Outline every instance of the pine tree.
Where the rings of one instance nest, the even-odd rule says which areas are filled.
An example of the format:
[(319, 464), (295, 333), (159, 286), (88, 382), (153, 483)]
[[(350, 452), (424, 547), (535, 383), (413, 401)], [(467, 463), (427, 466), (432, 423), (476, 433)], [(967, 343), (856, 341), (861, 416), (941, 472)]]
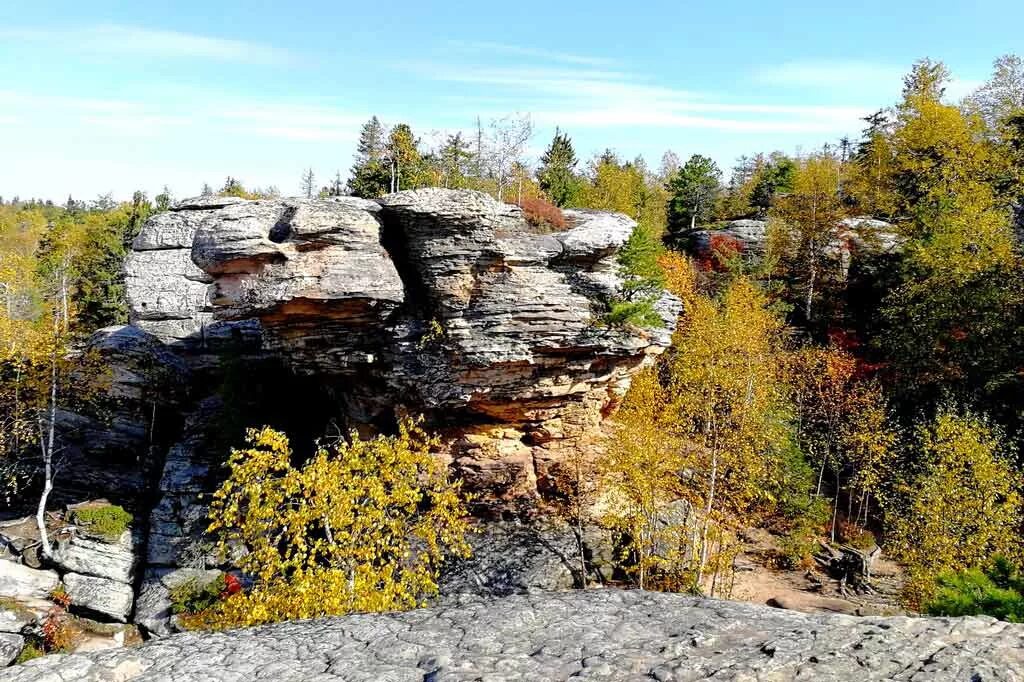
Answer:
[(465, 140), (461, 132), (453, 135), (449, 135), (439, 152), (438, 162), (440, 167), (442, 183), (445, 188), (459, 188), (465, 186), (465, 180), (469, 164), (474, 155), (470, 150), (470, 143)]
[(670, 195), (668, 211), (668, 230), (674, 237), (695, 229), (698, 223), (706, 221), (712, 217), (716, 199), (720, 189), (720, 171), (714, 161), (701, 155), (693, 155), (668, 183)]
[(574, 205), (580, 199), (581, 184), (579, 178), (575, 174), (575, 168), (577, 161), (571, 140), (567, 135), (556, 128), (555, 135), (550, 145), (541, 158), (541, 166), (537, 175), (540, 187), (554, 204), (561, 207)]
[(348, 183), (351, 193), (356, 196), (367, 198), (374, 198), (382, 196), (390, 190), (390, 179), (389, 170), (384, 158), (386, 153), (386, 132), (378, 117), (374, 116), (362, 126), (354, 164), (351, 170), (351, 176)]

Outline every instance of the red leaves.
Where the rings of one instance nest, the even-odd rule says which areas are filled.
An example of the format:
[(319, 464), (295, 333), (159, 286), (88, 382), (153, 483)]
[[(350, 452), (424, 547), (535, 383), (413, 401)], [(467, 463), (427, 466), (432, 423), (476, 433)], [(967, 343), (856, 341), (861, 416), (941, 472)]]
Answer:
[(224, 589), (221, 595), (222, 599), (239, 592), (242, 590), (242, 585), (238, 578), (234, 575), (229, 573), (224, 575)]
[(705, 272), (713, 271), (722, 273), (728, 269), (728, 262), (740, 255), (744, 252), (744, 245), (741, 240), (732, 235), (720, 232), (711, 232), (709, 236), (708, 247), (701, 255), (697, 262), (699, 269)]
[(523, 198), (518, 204), (523, 211), (525, 219), (532, 226), (554, 231), (564, 229), (567, 224), (562, 211), (556, 206), (540, 198)]

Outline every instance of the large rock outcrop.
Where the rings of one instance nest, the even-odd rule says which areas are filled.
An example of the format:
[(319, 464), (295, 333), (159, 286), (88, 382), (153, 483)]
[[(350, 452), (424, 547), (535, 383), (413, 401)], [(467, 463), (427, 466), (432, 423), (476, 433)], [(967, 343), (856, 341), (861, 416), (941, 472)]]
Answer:
[(506, 597), (497, 601), (470, 600), (458, 605), (394, 614), (359, 615), (316, 621), (297, 622), (218, 634), (202, 633), (179, 635), (133, 649), (87, 654), (49, 656), (0, 673), (3, 682), (39, 682), (50, 680), (149, 682), (201, 679), (209, 682), (264, 679), (280, 682), (347, 681), (562, 680), (572, 678), (616, 680), (912, 680), (925, 682), (1023, 679), (1024, 673), (1024, 626), (982, 618), (858, 618), (846, 616), (813, 616), (748, 604), (638, 591), (595, 590)]
[(533, 495), (551, 485), (565, 451), (585, 445), (627, 388), (630, 376), (650, 358), (668, 346), (679, 303), (666, 294), (658, 304), (665, 326), (655, 329), (612, 329), (601, 324), (602, 310), (622, 285), (615, 256), (636, 225), (624, 216), (592, 211), (567, 212), (572, 228), (559, 234), (536, 234), (516, 208), (477, 192), (425, 189), (395, 193), (375, 202), (353, 198), (260, 200), (205, 198), (187, 201), (149, 221), (136, 240), (127, 268), (133, 323), (180, 351), (194, 369), (208, 368), (219, 354), (280, 361), (297, 374), (312, 376), (339, 397), (350, 425), (388, 424), (400, 413), (422, 414), (452, 442), (450, 455), (471, 487), (503, 500)]

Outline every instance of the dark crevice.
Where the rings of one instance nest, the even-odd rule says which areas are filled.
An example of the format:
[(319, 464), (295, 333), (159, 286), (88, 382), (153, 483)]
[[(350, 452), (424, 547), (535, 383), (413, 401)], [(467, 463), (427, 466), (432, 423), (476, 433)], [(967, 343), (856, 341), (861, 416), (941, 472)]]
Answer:
[(291, 222), (297, 212), (297, 208), (293, 206), (286, 206), (283, 210), (281, 215), (270, 231), (269, 236), (270, 241), (277, 243), (281, 243), (287, 240), (292, 234), (292, 227)]
[(385, 209), (378, 214), (381, 223), (380, 244), (389, 255), (398, 273), (403, 285), (405, 303), (404, 307), (409, 316), (424, 319), (431, 316), (425, 314), (430, 308), (426, 293), (428, 289), (410, 256), (407, 236), (401, 222), (400, 217)]

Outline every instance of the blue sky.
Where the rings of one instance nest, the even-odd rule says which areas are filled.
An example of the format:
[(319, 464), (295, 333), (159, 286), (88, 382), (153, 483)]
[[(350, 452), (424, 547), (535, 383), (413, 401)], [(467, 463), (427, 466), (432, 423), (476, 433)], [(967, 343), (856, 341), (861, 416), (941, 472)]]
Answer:
[(427, 145), (451, 131), (514, 112), (530, 113), (536, 129), (530, 153), (536, 159), (557, 125), (569, 132), (582, 159), (610, 146), (625, 158), (643, 155), (655, 167), (666, 148), (684, 157), (703, 152), (726, 168), (742, 153), (808, 150), (860, 130), (859, 117), (895, 100), (903, 73), (916, 58), (927, 56), (945, 61), (957, 76), (949, 94), (960, 95), (988, 76), (992, 60), (1002, 53), (1024, 51), (1024, 4), (1010, 0), (975, 3), (913, 0), (849, 3), (797, 2), (574, 2), (456, 3), (391, 1), (382, 3), (177, 0), (173, 3), (86, 1), (6, 0), (0, 6), (0, 194), (5, 197), (92, 198), (107, 191), (122, 199), (139, 187), (153, 195), (166, 183), (177, 197), (197, 194), (203, 182), (218, 186), (229, 173), (250, 185), (277, 185), (285, 194), (297, 193), (303, 168), (312, 167), (321, 181), (349, 168), (359, 125), (373, 113), (388, 123), (409, 122)]

